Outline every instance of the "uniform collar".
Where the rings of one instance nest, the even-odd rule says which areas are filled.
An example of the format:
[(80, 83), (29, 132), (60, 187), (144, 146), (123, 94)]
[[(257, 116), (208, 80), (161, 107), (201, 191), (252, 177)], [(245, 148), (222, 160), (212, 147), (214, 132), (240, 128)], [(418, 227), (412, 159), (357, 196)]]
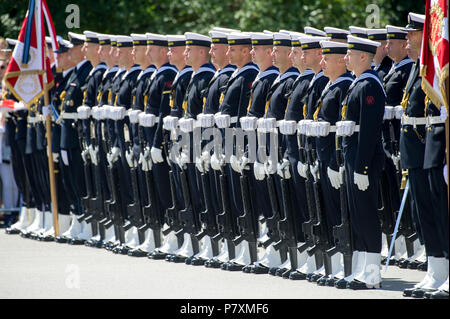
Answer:
[(74, 70), (75, 67), (72, 67), (68, 69), (64, 71), (63, 71), (62, 75), (64, 76), (62, 77), (66, 77), (68, 73), (69, 74), (72, 70)]
[(252, 62), (250, 62), (248, 63), (240, 69), (236, 69), (233, 73), (230, 78), (230, 80), (235, 78), (242, 73), (248, 70), (252, 70), (251, 69), (255, 70), (259, 72), (259, 67), (258, 69), (257, 65)]
[(88, 60), (84, 60), (80, 62), (76, 65), (76, 69), (77, 71), (81, 69), (82, 66), (88, 62)]
[(148, 66), (145, 70), (142, 70), (142, 71), (139, 75), (137, 79), (139, 80), (143, 76), (146, 74), (155, 72), (156, 71), (156, 67), (153, 65)]
[(355, 79), (354, 80), (351, 86), (353, 87), (359, 82), (363, 80), (368, 78), (372, 78), (379, 84), (382, 89), (385, 96), (386, 96), (386, 93), (382, 84), (379, 78), (377, 73), (373, 70), (371, 69), (367, 69), (369, 70), (364, 71), (360, 76)]
[(206, 63), (200, 67), (197, 71), (192, 73), (192, 79), (193, 77), (205, 72), (210, 72), (215, 73), (216, 71), (216, 70), (213, 64), (209, 63)]
[(314, 75), (314, 74), (313, 70), (309, 69), (307, 69), (302, 73), (300, 74), (300, 78), (306, 77), (307, 76)]
[(138, 70), (141, 70), (141, 67), (138, 65), (137, 64), (133, 65), (122, 77), (122, 80), (125, 80), (129, 75)]
[(254, 83), (270, 75), (274, 74), (279, 75), (280, 73), (278, 68), (272, 65), (264, 71), (262, 72), (260, 71), (255, 79)]
[(178, 72), (174, 80), (174, 83), (181, 77), (185, 74), (189, 72), (193, 72), (193, 70), (191, 66), (186, 65), (182, 70)]

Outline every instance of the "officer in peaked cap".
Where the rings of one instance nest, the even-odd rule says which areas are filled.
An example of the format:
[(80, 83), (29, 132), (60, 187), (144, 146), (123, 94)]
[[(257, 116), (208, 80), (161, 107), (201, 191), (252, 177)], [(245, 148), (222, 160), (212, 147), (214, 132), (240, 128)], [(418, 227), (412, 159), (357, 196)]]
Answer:
[(444, 106), (437, 107), (422, 89), (420, 71), (420, 56), (422, 40), (422, 30), (424, 26), (425, 16), (413, 13), (409, 13), (408, 24), (404, 29), (407, 33), (407, 44), (408, 56), (417, 62), (413, 65), (404, 93), (402, 102), (403, 110), (400, 142), (401, 162), (403, 168), (408, 169), (408, 175), (411, 191), (411, 195), (417, 208), (420, 226), (423, 236), (427, 258), (427, 274), (423, 280), (410, 289), (404, 289), (403, 296), (423, 297), (448, 299), (448, 217), (446, 187), (442, 172), (445, 161), (445, 133), (444, 125), (446, 114)]
[(385, 101), (385, 92), (376, 72), (370, 69), (370, 65), (380, 43), (366, 39), (352, 36), (348, 36), (348, 50), (345, 58), (348, 69), (354, 72), (356, 78), (350, 87), (342, 105), (342, 118), (346, 121), (352, 121), (356, 126), (353, 134), (343, 137), (342, 141), (348, 190), (348, 201), (354, 239), (354, 257), (356, 264), (350, 276), (336, 282), (336, 288), (366, 289), (380, 287), (381, 283), (380, 267), (381, 263), (381, 228), (377, 210), (378, 196), (378, 182), (383, 160), (383, 153), (381, 139), (381, 132)]

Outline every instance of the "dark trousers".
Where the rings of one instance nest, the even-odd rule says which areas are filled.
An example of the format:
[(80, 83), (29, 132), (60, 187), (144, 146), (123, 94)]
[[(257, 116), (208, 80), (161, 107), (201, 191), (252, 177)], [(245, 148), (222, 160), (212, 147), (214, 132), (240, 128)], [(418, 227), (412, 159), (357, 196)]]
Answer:
[(378, 183), (380, 176), (380, 172), (375, 169), (368, 174), (369, 180), (369, 187), (364, 191), (360, 191), (358, 187), (354, 182), (354, 171), (352, 166), (346, 161), (345, 165), (346, 167), (347, 189), (350, 214), (350, 218), (354, 239), (354, 249), (358, 251), (363, 251), (371, 253), (381, 253), (381, 227), (377, 209), (378, 205)]
[[(443, 251), (439, 234), (438, 233), (438, 221), (435, 217), (433, 205), (433, 195), (430, 188), (428, 176), (428, 171), (421, 168), (416, 168), (412, 169), (409, 169), (408, 176), (409, 176), (411, 196), (412, 197), (418, 213), (420, 227), (422, 231), (426, 252), (428, 256), (439, 257), (443, 257)], [(447, 226), (448, 224), (448, 218), (447, 220)]]
[(437, 227), (436, 231), (440, 244), (441, 249), (443, 254), (445, 258), (449, 258), (448, 251), (449, 253), (449, 223), (448, 206), (447, 185), (445, 182), (443, 175), (443, 166), (435, 167), (428, 170), (428, 179), (430, 187), (431, 193), (431, 201), (433, 208), (433, 215), (436, 222)]
[(333, 233), (332, 235), (333, 226), (339, 225), (341, 221), (340, 200), (340, 196), (339, 189), (335, 189), (331, 184), (327, 171), (328, 165), (324, 163), (320, 162), (319, 166), (320, 172), (320, 183), (322, 188), (323, 198), (323, 203), (322, 208), (327, 225), (329, 238), (332, 239), (332, 243), (334, 243)]

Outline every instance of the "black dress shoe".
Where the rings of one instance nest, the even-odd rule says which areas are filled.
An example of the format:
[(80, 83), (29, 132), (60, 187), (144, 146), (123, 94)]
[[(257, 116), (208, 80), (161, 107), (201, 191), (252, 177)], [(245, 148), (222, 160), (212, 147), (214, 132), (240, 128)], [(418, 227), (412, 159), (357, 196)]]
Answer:
[(169, 254), (158, 251), (155, 251), (147, 254), (148, 258), (156, 260), (161, 260), (165, 259), (165, 257)]
[(330, 279), (325, 276), (323, 276), (317, 280), (317, 285), (320, 286), (326, 286), (327, 280)]
[(363, 290), (370, 289), (381, 288), (381, 283), (380, 283), (373, 285), (369, 285), (363, 282), (362, 282), (355, 279), (350, 282), (347, 283), (347, 289), (358, 290)]
[(283, 268), (278, 268), (278, 270), (277, 270), (275, 275), (281, 277), (282, 277), (283, 273), (284, 273), (289, 269)]
[(254, 265), (248, 265), (244, 267), (243, 267), (242, 271), (246, 273), (251, 273), (252, 271), (252, 267), (253, 269)]
[(316, 274), (312, 273), (308, 273), (307, 275), (306, 273), (306, 279), (309, 281), (311, 281), (311, 278)]
[[(391, 258), (389, 261), (389, 265), (395, 265), (395, 261), (396, 263), (395, 259)], [(386, 265), (386, 263), (387, 257), (384, 257), (381, 262), (382, 265)]]
[(197, 266), (199, 266), (204, 265), (207, 260), (203, 258), (192, 258), (190, 265)]
[(82, 239), (74, 238), (70, 240), (69, 243), (71, 245), (84, 245), (84, 242), (87, 240)]
[(146, 251), (144, 251), (138, 248), (134, 249), (132, 249), (128, 251), (128, 256), (137, 257), (144, 257), (148, 255), (148, 252)]
[(43, 236), (38, 239), (41, 241), (48, 242), (56, 240), (55, 239), (55, 237), (50, 235), (48, 236)]
[(188, 257), (179, 255), (173, 255), (171, 259), (171, 262), (178, 263), (185, 263), (185, 262)]
[(58, 243), (67, 243), (69, 239), (66, 237), (59, 236), (55, 238), (55, 241)]
[(400, 266), (401, 263), (406, 261), (407, 260), (403, 258), (399, 258), (401, 259), (395, 260), (395, 264), (396, 266)]
[(312, 282), (316, 282), (323, 277), (324, 277), (323, 275), (319, 274), (313, 274), (310, 278), (310, 280), (308, 281)]
[(403, 290), (403, 296), (406, 297), (411, 297), (413, 291), (417, 289), (418, 288), (414, 288), (415, 287), (411, 288), (407, 288)]
[(420, 263), (417, 267), (418, 270), (423, 271), (427, 271), (427, 262), (422, 262), (424, 263)]
[(291, 272), (290, 276), (289, 274), (289, 279), (294, 280), (305, 280), (306, 278), (306, 274), (302, 273), (298, 271), (293, 271), (295, 272)]
[(424, 298), (424, 296), (426, 292), (430, 292), (430, 293), (438, 291), (437, 289), (419, 288), (412, 290), (411, 296), (414, 298)]
[(269, 272), (269, 268), (268, 267), (261, 264), (255, 264), (253, 268), (251, 270), (252, 273), (257, 274), (267, 274)]
[(399, 261), (398, 267), (402, 269), (406, 269), (408, 267), (409, 261), (410, 260), (404, 260), (400, 262)]
[(449, 299), (449, 291), (439, 290), (431, 293), (427, 292), (426, 295), (429, 294), (429, 299)]
[(242, 268), (246, 265), (243, 265), (235, 263), (230, 263), (227, 268), (228, 271), (242, 271)]
[(211, 259), (205, 262), (205, 266), (209, 268), (221, 268), (221, 265), (224, 263), (216, 259)]
[(173, 254), (167, 254), (164, 259), (167, 261), (171, 262), (172, 260)]
[(289, 279), (290, 274), (296, 270), (287, 269), (289, 270), (287, 270), (282, 273), (281, 277), (285, 279)]
[(185, 264), (190, 265), (191, 265), (192, 261), (195, 257), (191, 256), (193, 257), (189, 257), (185, 259)]
[(230, 263), (228, 262), (224, 262), (226, 263), (222, 263), (220, 266), (221, 269), (224, 270), (228, 270), (228, 267)]
[(347, 287), (348, 282), (344, 279), (339, 279), (341, 280), (336, 281), (334, 286), (339, 289), (346, 289)]
[(31, 233), (27, 232), (21, 232), (20, 235), (21, 237), (26, 238), (30, 238)]
[(271, 267), (269, 270), (269, 274), (275, 276), (277, 271), (279, 268), (277, 267)]
[(407, 269), (417, 269), (419, 264), (421, 263), (415, 260), (414, 261), (410, 261), (407, 266)]
[(8, 234), (12, 235), (15, 234), (19, 234), (20, 232), (20, 230), (19, 229), (8, 227), (10, 228), (6, 228), (5, 231), (5, 233)]
[(330, 287), (334, 287), (335, 284), (337, 280), (334, 278), (330, 278), (326, 279), (325, 285)]

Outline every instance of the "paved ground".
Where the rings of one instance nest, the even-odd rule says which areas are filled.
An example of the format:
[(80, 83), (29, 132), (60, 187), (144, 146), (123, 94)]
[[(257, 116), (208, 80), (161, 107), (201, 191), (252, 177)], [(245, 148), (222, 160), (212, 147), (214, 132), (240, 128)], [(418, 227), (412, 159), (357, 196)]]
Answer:
[(7, 298), (114, 298), (126, 299), (130, 298), (189, 299), (236, 299), (260, 298), (267, 299), (308, 299), (312, 298), (361, 299), (373, 298), (378, 299), (402, 298), (402, 290), (412, 286), (423, 278), (426, 273), (413, 270), (405, 270), (390, 266), (387, 273), (381, 272), (384, 279), (382, 289), (363, 291), (340, 290), (330, 287), (321, 287), (305, 281), (293, 281), (267, 275), (257, 275), (206, 268), (202, 266), (191, 266), (160, 261), (117, 255), (105, 250), (81, 246), (72, 246), (50, 242), (45, 243), (23, 238), (17, 235), (6, 235), (1, 229), (0, 234), (0, 299)]

